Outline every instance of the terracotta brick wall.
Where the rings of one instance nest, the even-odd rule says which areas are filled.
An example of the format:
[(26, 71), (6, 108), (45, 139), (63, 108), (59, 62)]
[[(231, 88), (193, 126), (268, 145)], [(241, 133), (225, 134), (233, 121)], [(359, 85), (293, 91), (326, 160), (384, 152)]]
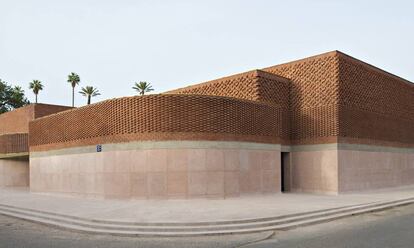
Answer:
[(340, 108), (340, 136), (348, 138), (363, 139), (371, 143), (386, 142), (395, 142), (407, 145), (414, 145), (414, 84), (343, 54), (340, 57)]
[(290, 136), (292, 144), (317, 143), (332, 142), (329, 138), (333, 138), (337, 136), (339, 132), (338, 110), (339, 94), (339, 85), (338, 81), (339, 75), (339, 68), (338, 55), (335, 51), (326, 54), (320, 55), (289, 63), (278, 65), (263, 69), (265, 71), (279, 75), (289, 79), (291, 83), (290, 94), (291, 128)]
[(0, 115), (0, 153), (13, 153), (28, 152), (28, 142), (29, 122), (33, 119), (52, 114), (58, 112), (70, 109), (72, 108), (70, 107), (56, 105), (42, 104), (32, 104), (27, 106), (26, 106)]
[(282, 106), (289, 106), (289, 80), (280, 76), (259, 70), (254, 70), (247, 72), (238, 74), (210, 81), (181, 88), (167, 92), (165, 93), (182, 94), (215, 95), (216, 96), (225, 96), (268, 103), (271, 104), (278, 104)]
[(0, 135), (6, 134), (17, 133), (28, 133), (28, 125), (29, 121), (33, 119), (34, 115), (34, 107), (33, 105), (29, 105), (15, 110), (13, 111), (0, 114)]
[(72, 109), (72, 107), (66, 106), (57, 105), (43, 104), (35, 104), (34, 107), (34, 119), (36, 119), (41, 117), (50, 115), (56, 113)]
[(20, 108), (14, 110), (6, 113), (0, 114), (0, 135), (4, 134), (21, 133), (28, 133), (29, 123), (33, 119), (41, 117), (66, 110), (71, 109), (71, 107), (57, 105), (41, 104), (32, 104), (27, 106)]
[(105, 143), (113, 143), (140, 140), (218, 140), (247, 141), (271, 143), (280, 143), (281, 109), (277, 106), (233, 98), (212, 96), (164, 94), (121, 98), (109, 100), (92, 105), (34, 120), (30, 124), (30, 151), (36, 151)]
[(227, 96), (236, 98), (256, 101), (271, 104), (276, 104), (281, 106), (282, 116), (282, 125), (281, 136), (283, 144), (290, 140), (290, 117), (289, 104), (290, 84), (289, 80), (280, 76), (260, 70), (254, 70), (248, 72), (237, 74), (232, 76), (226, 77), (211, 81), (182, 88), (167, 92), (165, 93), (186, 94), (213, 95), (216, 96)]
[(29, 152), (28, 151), (28, 134), (26, 133), (21, 133), (17, 134), (10, 134), (0, 135), (0, 154)]
[(291, 138), (293, 144), (324, 143), (336, 142), (359, 143), (382, 145), (407, 146), (414, 144), (414, 90), (414, 84), (349, 56), (340, 52), (336, 51), (285, 64), (274, 66), (263, 70), (291, 79), (290, 103), (291, 107)]

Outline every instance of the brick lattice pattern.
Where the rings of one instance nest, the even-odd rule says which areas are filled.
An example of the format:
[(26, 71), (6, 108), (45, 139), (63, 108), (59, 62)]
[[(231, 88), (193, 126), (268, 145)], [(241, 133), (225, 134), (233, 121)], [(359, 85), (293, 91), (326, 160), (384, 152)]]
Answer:
[(340, 131), (339, 136), (349, 138), (369, 140), (374, 143), (380, 141), (401, 143), (401, 145), (410, 146), (414, 145), (414, 84), (343, 54), (339, 57), (340, 65), (340, 72), (339, 76), (340, 84), (340, 103), (339, 107), (340, 119)]
[(0, 154), (17, 153), (28, 152), (29, 148), (28, 143), (28, 134), (26, 133), (19, 133), (15, 134), (10, 134), (0, 135)]
[(290, 98), (291, 116), (291, 129), (290, 136), (292, 144), (317, 143), (326, 143), (322, 140), (327, 137), (336, 137), (339, 132), (338, 109), (337, 105), (339, 98), (338, 72), (339, 67), (337, 54), (333, 53), (326, 56), (317, 56), (294, 62), (275, 66), (263, 69), (268, 72), (283, 76), (290, 79), (291, 83)]
[[(300, 60), (263, 69), (251, 71), (167, 92), (161, 95), (115, 99), (33, 121), (31, 128), (30, 143), (34, 150), (44, 150), (65, 147), (137, 140), (187, 139), (192, 140), (226, 140), (289, 144), (315, 144), (340, 142), (394, 146), (413, 147), (414, 141), (414, 84), (342, 53), (335, 51)], [(3, 127), (0, 133), (11, 132)]]
[(29, 122), (34, 119), (49, 115), (54, 113), (64, 111), (72, 108), (71, 107), (55, 105), (43, 104), (32, 104), (27, 106), (26, 106), (0, 115), (0, 154), (9, 153), (13, 153), (28, 152), (28, 142)]
[(0, 115), (0, 135), (6, 134), (19, 133), (28, 133), (28, 125), (29, 121), (33, 119), (33, 115), (34, 109), (32, 105), (30, 105), (12, 111), (1, 114)]
[(166, 93), (191, 94), (221, 96), (227, 96), (236, 98), (256, 101), (269, 104), (275, 104), (281, 106), (282, 116), (282, 127), (281, 134), (282, 142), (285, 143), (289, 141), (290, 137), (289, 95), (290, 93), (290, 81), (287, 79), (274, 74), (259, 70), (256, 70), (227, 77), (187, 87), (174, 90)]
[(175, 94), (166, 94), (164, 95), (153, 95), (122, 98), (104, 101), (96, 104), (57, 114), (35, 120), (30, 123), (30, 150), (35, 151), (103, 143), (124, 142), (134, 140), (157, 140), (174, 139), (197, 140), (215, 140), (252, 141), (268, 143), (278, 143), (281, 129), (281, 110), (279, 106), (226, 97)]

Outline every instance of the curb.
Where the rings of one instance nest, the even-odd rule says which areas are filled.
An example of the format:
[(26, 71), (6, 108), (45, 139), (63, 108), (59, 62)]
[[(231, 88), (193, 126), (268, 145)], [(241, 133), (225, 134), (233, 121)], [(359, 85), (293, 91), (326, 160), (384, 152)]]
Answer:
[(414, 197), (384, 202), (373, 202), (364, 204), (341, 207), (287, 215), (252, 219), (228, 220), (209, 222), (158, 222), (150, 223), (128, 222), (104, 220), (91, 219), (25, 208), (16, 207), (10, 205), (0, 204), (0, 214), (7, 216), (63, 229), (85, 233), (124, 236), (180, 237), (212, 235), (242, 234), (267, 231), (284, 230), (331, 221), (350, 216), (379, 211), (400, 206), (414, 204)]

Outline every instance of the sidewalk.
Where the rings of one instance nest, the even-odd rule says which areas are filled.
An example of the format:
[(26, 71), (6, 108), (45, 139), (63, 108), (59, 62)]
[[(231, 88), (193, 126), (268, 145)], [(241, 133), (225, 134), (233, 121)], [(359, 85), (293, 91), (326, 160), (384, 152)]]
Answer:
[(414, 197), (414, 186), (396, 189), (334, 196), (330, 195), (321, 195), (290, 193), (271, 195), (263, 195), (225, 199), (158, 200), (113, 200), (91, 199), (31, 193), (26, 188), (6, 188), (0, 189), (0, 204), (32, 209), (92, 219), (138, 222), (196, 222), (230, 220), (260, 218), (272, 216), (279, 216), (325, 209), (383, 201), (390, 201), (407, 198)]
[(57, 195), (35, 194), (23, 188), (0, 188), (0, 213), (14, 217), (75, 230), (95, 233), (127, 235), (154, 235), (171, 236), (243, 233), (274, 230), (281, 230), (345, 217), (351, 215), (380, 210), (391, 207), (414, 203), (414, 187), (409, 187), (352, 194), (344, 194), (339, 196), (289, 193), (272, 195), (245, 196), (238, 198), (223, 199), (159, 200), (113, 200), (91, 199)]

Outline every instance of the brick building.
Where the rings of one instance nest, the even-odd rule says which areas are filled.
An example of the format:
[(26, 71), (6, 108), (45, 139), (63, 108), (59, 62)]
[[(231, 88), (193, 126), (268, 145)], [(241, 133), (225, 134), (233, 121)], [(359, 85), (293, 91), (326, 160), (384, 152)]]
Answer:
[(5, 186), (29, 186), (29, 147), (28, 143), (29, 123), (32, 120), (58, 112), (70, 109), (69, 107), (45, 104), (32, 104), (0, 115), (0, 187)]
[[(336, 194), (346, 192), (410, 185), (414, 184), (414, 84), (382, 70), (337, 51), (333, 51), (305, 59), (239, 74), (155, 95), (128, 97), (108, 100), (91, 105), (38, 118), (30, 119), (29, 130), (30, 172), (30, 189), (34, 192), (47, 192), (77, 194), (96, 197), (145, 198), (165, 198), (230, 197), (248, 194), (277, 193), (282, 191), (323, 193)], [(18, 140), (25, 140), (24, 135), (11, 140), (3, 135), (0, 139), (0, 148), (14, 143), (18, 153), (24, 150)], [(8, 117), (3, 114), (0, 118), (0, 133), (5, 127)]]

